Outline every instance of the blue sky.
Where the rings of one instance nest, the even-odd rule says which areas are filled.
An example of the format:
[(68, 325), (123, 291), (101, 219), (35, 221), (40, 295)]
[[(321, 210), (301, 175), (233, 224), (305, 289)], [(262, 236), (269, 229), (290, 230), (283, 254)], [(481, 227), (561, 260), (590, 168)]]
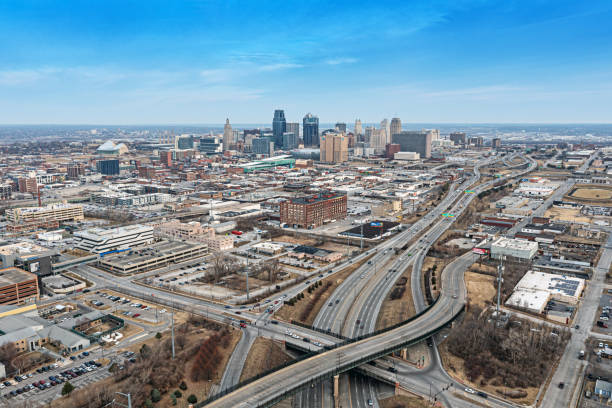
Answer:
[(353, 121), (357, 116), (367, 123), (398, 115), (405, 122), (534, 122), (547, 123), (612, 122), (612, 2), (606, 0), (446, 1), (280, 1), (274, 0), (176, 1), (85, 0), (81, 1), (5, 0), (0, 2), (0, 123), (54, 123), (129, 124), (220, 123), (228, 116), (233, 123), (271, 123), (274, 108), (284, 108), (289, 120), (300, 120), (307, 111), (318, 115), (322, 122)]

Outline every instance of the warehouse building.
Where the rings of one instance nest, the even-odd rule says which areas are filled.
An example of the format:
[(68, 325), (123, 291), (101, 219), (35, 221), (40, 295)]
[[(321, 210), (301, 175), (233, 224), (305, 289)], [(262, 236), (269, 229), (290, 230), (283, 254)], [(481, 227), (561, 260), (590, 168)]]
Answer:
[(11, 305), (35, 302), (39, 297), (38, 277), (34, 274), (15, 267), (0, 269), (0, 305)]
[(495, 259), (500, 259), (504, 257), (508, 257), (520, 260), (531, 260), (536, 254), (538, 250), (538, 244), (537, 242), (501, 237), (491, 243), (491, 257)]
[(137, 224), (134, 225), (110, 229), (97, 228), (93, 228), (83, 231), (78, 231), (74, 233), (75, 246), (80, 249), (94, 253), (102, 253), (115, 250), (127, 249), (141, 245), (150, 244), (154, 241), (153, 227)]
[(296, 228), (315, 228), (323, 225), (324, 223), (346, 218), (347, 212), (347, 196), (344, 194), (338, 194), (327, 191), (320, 194), (297, 198), (287, 200), (280, 203), (280, 222)]
[(528, 271), (522, 279), (516, 285), (513, 293), (506, 302), (506, 305), (528, 310), (536, 313), (540, 313), (544, 312), (549, 301), (553, 300), (573, 305), (577, 303), (585, 287), (585, 280), (579, 278), (534, 271)]

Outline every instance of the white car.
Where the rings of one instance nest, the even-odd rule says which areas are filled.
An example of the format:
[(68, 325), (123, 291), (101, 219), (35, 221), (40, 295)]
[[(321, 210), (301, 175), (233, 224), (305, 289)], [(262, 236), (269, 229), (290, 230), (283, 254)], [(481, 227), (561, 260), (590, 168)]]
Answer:
[(465, 388), (465, 391), (471, 394), (475, 394), (475, 391), (473, 389), (469, 388)]

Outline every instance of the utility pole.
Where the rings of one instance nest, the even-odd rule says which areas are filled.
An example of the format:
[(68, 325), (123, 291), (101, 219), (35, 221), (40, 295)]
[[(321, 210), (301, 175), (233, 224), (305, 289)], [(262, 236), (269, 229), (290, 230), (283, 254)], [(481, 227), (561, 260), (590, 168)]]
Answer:
[(125, 408), (132, 408), (131, 399), (131, 395), (130, 393), (124, 394), (126, 393), (116, 392), (116, 394), (120, 395), (127, 398), (127, 404), (123, 404), (115, 401), (114, 399), (113, 402)]
[(172, 321), (171, 326), (171, 330), (172, 350), (172, 358), (174, 361), (175, 357), (175, 345), (174, 326), (174, 308), (172, 303), (172, 310), (171, 317)]
[(246, 277), (246, 294), (247, 302), (249, 299), (249, 279), (248, 281), (249, 275), (249, 255), (248, 248), (246, 252), (247, 258)]

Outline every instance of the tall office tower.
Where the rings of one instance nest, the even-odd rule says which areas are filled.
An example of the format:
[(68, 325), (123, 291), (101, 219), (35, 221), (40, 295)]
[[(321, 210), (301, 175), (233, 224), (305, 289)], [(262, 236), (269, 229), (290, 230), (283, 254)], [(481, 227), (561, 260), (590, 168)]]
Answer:
[(320, 152), (320, 161), (330, 163), (340, 163), (348, 161), (348, 139), (343, 133), (328, 133), (322, 136), (321, 135)]
[(230, 149), (230, 145), (232, 144), (233, 134), (232, 128), (230, 124), (228, 117), (224, 126), (223, 141), (223, 150), (226, 151)]
[(361, 119), (356, 119), (355, 124), (354, 131), (355, 135), (359, 140), (359, 136), (363, 135), (363, 131), (362, 124), (360, 120)]
[(286, 125), (286, 132), (294, 134), (299, 144), (300, 134), (300, 129), (299, 122), (293, 122), (289, 123), (289, 121)]
[(369, 146), (377, 150), (384, 150), (387, 144), (387, 132), (382, 128), (380, 129), (373, 129), (370, 138)]
[(233, 133), (232, 142), (235, 143), (241, 140), (243, 140), (243, 133), (242, 131), (237, 129), (233, 129)]
[(339, 122), (335, 124), (335, 130), (340, 133), (342, 133), (346, 135), (346, 132), (347, 128), (346, 123), (343, 123)]
[(252, 141), (252, 152), (256, 154), (263, 155), (270, 157), (274, 154), (274, 142), (270, 138), (264, 137), (254, 138)]
[(303, 118), (303, 126), (302, 126), (304, 145), (307, 146), (319, 146), (319, 118), (309, 113)]
[(393, 144), (399, 144), (401, 148), (401, 152), (415, 152), (419, 153), (421, 158), (431, 158), (431, 151), (432, 131), (424, 130), (419, 131), (403, 131), (393, 136)]
[(397, 134), (401, 132), (401, 119), (399, 118), (392, 118), (390, 126), (390, 136), (392, 139), (393, 135)]
[(386, 118), (381, 121), (380, 125), (380, 129), (384, 131), (385, 132), (384, 137), (385, 141), (385, 145), (391, 142), (390, 129), (390, 125), (388, 119), (387, 120)]
[(283, 110), (274, 110), (274, 116), (272, 125), (275, 146), (282, 147), (282, 142), (283, 134), (287, 131), (286, 126), (286, 121), (285, 116)]
[(492, 139), (491, 147), (493, 148), (501, 148), (501, 138), (496, 138)]
[(107, 160), (100, 160), (96, 162), (97, 171), (104, 175), (116, 175), (120, 174), (120, 169), (119, 160), (115, 159), (111, 159)]
[(282, 145), (284, 150), (288, 150), (297, 148), (298, 144), (298, 140), (296, 136), (293, 132), (285, 132), (283, 135), (283, 143)]
[(179, 136), (175, 136), (175, 142), (174, 140), (176, 150), (189, 150), (194, 148), (194, 139), (193, 135), (181, 135)]
[(452, 141), (457, 145), (463, 144), (464, 146), (467, 142), (467, 137), (465, 132), (451, 132), (449, 136), (450, 140)]
[(375, 129), (373, 126), (367, 126), (365, 129), (365, 142), (367, 143), (371, 143), (372, 140), (374, 135)]
[(430, 131), (432, 135), (432, 140), (439, 140), (440, 133), (438, 129), (431, 129)]

